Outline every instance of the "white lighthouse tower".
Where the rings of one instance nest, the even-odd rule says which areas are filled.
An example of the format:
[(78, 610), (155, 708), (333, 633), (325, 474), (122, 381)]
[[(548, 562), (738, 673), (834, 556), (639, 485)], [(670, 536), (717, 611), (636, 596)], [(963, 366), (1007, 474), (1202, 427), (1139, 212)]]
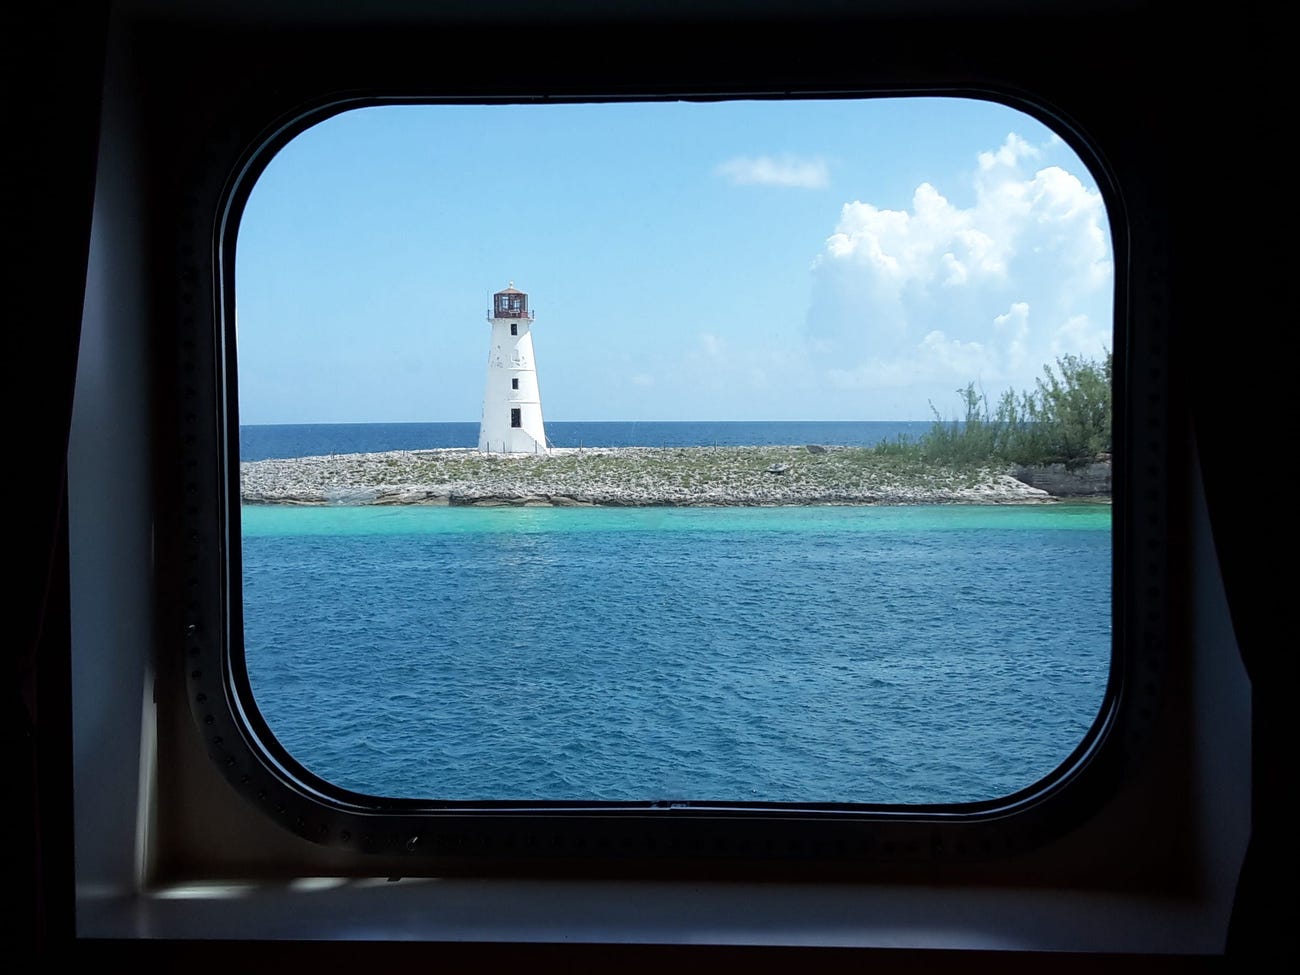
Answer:
[(479, 451), (513, 453), (546, 453), (547, 448), (531, 331), (534, 317), (528, 306), (528, 295), (514, 288), (511, 281), (510, 286), (494, 294), (488, 318), (491, 328), (487, 372), (479, 438)]

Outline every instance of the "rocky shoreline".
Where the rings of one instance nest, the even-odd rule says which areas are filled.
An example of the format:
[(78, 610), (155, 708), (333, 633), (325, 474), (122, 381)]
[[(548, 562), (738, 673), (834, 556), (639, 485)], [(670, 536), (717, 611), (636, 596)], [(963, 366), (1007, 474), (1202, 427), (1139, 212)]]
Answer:
[(725, 506), (1051, 503), (1072, 493), (1104, 498), (1109, 494), (1109, 464), (1105, 468), (1104, 493), (1096, 488), (1103, 480), (1095, 471), (1086, 490), (1054, 494), (1032, 483), (1034, 471), (948, 470), (862, 448), (803, 445), (772, 447), (616, 448), (557, 449), (546, 455), (487, 455), (471, 448), (336, 455), (241, 463), (241, 495), (244, 504), (319, 505), (606, 506)]

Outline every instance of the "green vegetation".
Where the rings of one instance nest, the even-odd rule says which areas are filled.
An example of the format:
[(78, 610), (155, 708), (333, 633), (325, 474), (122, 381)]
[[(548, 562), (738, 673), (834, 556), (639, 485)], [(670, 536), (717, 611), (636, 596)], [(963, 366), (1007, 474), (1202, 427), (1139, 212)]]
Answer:
[(993, 408), (974, 382), (959, 390), (964, 417), (945, 421), (931, 403), (935, 418), (930, 432), (914, 443), (882, 443), (875, 449), (880, 455), (895, 456), (912, 451), (930, 463), (955, 466), (1020, 464), (1026, 466), (1060, 463), (1072, 471), (1112, 452), (1112, 357), (1109, 351), (1101, 362), (1074, 355), (1058, 357), (1055, 367), (1046, 364), (1034, 390), (1018, 394), (1008, 389)]

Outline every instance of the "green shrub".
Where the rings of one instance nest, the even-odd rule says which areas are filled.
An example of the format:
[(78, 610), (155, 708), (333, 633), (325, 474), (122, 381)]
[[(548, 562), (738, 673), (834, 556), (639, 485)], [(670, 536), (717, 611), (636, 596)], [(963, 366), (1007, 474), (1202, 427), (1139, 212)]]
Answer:
[(1061, 462), (1072, 468), (1091, 462), (1099, 454), (1112, 452), (1112, 356), (1108, 351), (1100, 364), (1072, 354), (1057, 359), (1058, 377), (1050, 366), (1044, 366), (1044, 377), (1039, 378), (1033, 403), (1035, 423), (1042, 428), (1044, 452), (1049, 462)]
[(1073, 354), (1058, 357), (1055, 368), (1046, 364), (1034, 390), (1018, 394), (1007, 389), (991, 411), (985, 393), (972, 383), (958, 390), (964, 418), (945, 421), (931, 402), (934, 419), (931, 430), (918, 441), (921, 454), (928, 461), (954, 466), (996, 463), (1032, 465), (1061, 462), (1071, 469), (1092, 462), (1098, 455), (1112, 451), (1112, 357), (1109, 350), (1100, 363)]

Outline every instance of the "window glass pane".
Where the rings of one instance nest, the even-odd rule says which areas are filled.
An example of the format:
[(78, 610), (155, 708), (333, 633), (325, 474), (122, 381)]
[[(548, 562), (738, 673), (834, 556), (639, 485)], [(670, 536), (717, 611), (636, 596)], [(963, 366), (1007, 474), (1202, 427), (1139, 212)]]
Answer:
[[(258, 707), (285, 748), (311, 771), (345, 788), (389, 796), (464, 799), (967, 802), (1006, 796), (1052, 772), (1085, 737), (1105, 694), (1111, 650), (1110, 359), (1114, 283), (1109, 228), (1097, 185), (1074, 151), (1041, 123), (1007, 106), (960, 98), (512, 106), (394, 106), (347, 111), (302, 133), (275, 156), (253, 190), (239, 230), (237, 277), (245, 660)], [(508, 128), (531, 155), (484, 159), (479, 132)], [(493, 311), (537, 314), (522, 335)]]

